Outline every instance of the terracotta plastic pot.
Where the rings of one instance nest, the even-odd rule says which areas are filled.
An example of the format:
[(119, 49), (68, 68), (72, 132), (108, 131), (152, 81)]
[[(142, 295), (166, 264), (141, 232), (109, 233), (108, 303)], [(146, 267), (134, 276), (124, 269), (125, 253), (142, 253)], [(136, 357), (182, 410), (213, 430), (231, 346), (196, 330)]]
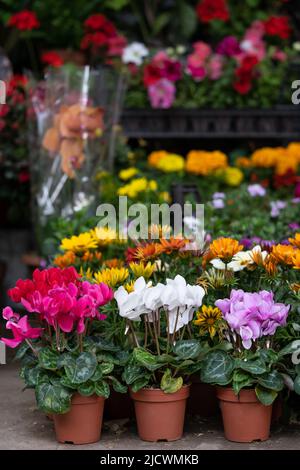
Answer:
[(163, 441), (174, 441), (180, 439), (183, 433), (184, 420), (185, 416), (186, 402), (189, 395), (190, 385), (185, 385), (178, 391), (169, 395), (158, 389), (142, 389), (137, 392), (130, 392), (134, 401), (136, 418), (139, 437), (143, 440), (152, 442)]
[(191, 376), (191, 382), (190, 395), (187, 404), (187, 413), (194, 415), (197, 415), (201, 417), (210, 417), (218, 415), (219, 411), (218, 400), (216, 396), (216, 391), (214, 386), (201, 382), (197, 376)]
[(65, 414), (59, 414), (53, 415), (57, 440), (62, 443), (85, 444), (96, 442), (100, 440), (101, 434), (102, 423), (104, 403), (105, 399), (95, 395), (88, 397), (76, 393), (73, 397), (70, 411)]
[(272, 405), (268, 406), (261, 404), (257, 398), (254, 390), (243, 390), (236, 396), (231, 388), (216, 387), (217, 395), (219, 401), (222, 414), (225, 436), (227, 440), (237, 442), (265, 441), (269, 438), (272, 410)]

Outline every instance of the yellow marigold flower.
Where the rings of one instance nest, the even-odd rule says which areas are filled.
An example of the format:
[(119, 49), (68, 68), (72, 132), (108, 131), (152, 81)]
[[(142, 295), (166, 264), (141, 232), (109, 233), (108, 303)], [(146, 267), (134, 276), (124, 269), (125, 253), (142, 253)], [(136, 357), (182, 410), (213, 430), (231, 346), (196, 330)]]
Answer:
[(146, 265), (142, 262), (137, 263), (133, 262), (130, 263), (129, 266), (132, 272), (136, 278), (138, 278), (142, 276), (147, 279), (150, 278), (155, 270), (155, 264), (153, 264), (149, 261)]
[(104, 179), (109, 176), (110, 176), (110, 173), (106, 171), (101, 171), (97, 172), (96, 176), (96, 180), (98, 181)]
[(272, 246), (271, 257), (275, 262), (275, 263), (279, 263), (288, 265), (292, 265), (293, 264), (293, 260), (292, 259), (295, 252), (295, 250), (292, 246), (288, 245), (282, 245), (280, 244)]
[(94, 249), (97, 248), (97, 242), (90, 232), (86, 232), (77, 236), (73, 236), (70, 238), (64, 238), (61, 243), (60, 248), (64, 251), (72, 251), (75, 253), (81, 253), (86, 251), (90, 249)]
[(121, 267), (123, 268), (107, 268), (100, 271), (94, 274), (94, 278), (96, 282), (100, 284), (102, 282), (113, 288), (114, 287), (115, 287), (119, 284), (123, 284), (127, 279), (129, 275), (129, 272), (127, 268)]
[(203, 305), (200, 311), (196, 312), (196, 320), (193, 321), (196, 326), (200, 326), (199, 334), (202, 335), (208, 333), (212, 339), (215, 335), (217, 330), (217, 324), (222, 318), (222, 313), (217, 307), (207, 306)]
[(168, 152), (164, 150), (159, 150), (161, 151), (154, 151), (149, 154), (148, 159), (148, 164), (153, 167), (156, 167), (160, 159), (168, 155)]
[(223, 171), (223, 175), (224, 181), (225, 183), (231, 186), (239, 186), (243, 180), (244, 176), (243, 172), (238, 168), (234, 167), (228, 167)]
[(74, 264), (76, 260), (76, 256), (74, 252), (72, 251), (68, 251), (62, 255), (59, 255), (53, 260), (53, 264), (58, 267), (62, 269), (72, 265), (74, 265)]
[(205, 176), (214, 173), (218, 169), (227, 167), (228, 162), (227, 156), (223, 153), (219, 151), (211, 151), (213, 152), (206, 151), (202, 151), (192, 150), (187, 154), (186, 169), (187, 172), (199, 175), (203, 175)]
[(132, 167), (130, 168), (121, 170), (119, 173), (119, 178), (122, 180), (126, 181), (130, 179), (138, 173), (138, 169), (134, 167)]
[(162, 171), (167, 173), (172, 172), (178, 172), (184, 170), (185, 165), (185, 161), (183, 157), (179, 155), (170, 153), (160, 159), (155, 166), (156, 166), (156, 168)]
[(295, 269), (300, 269), (300, 249), (297, 249), (292, 257), (292, 262), (294, 270)]
[(230, 260), (238, 252), (243, 250), (243, 245), (240, 245), (238, 241), (234, 239), (230, 238), (224, 237), (217, 239), (212, 242), (209, 247), (210, 257), (215, 258), (219, 258), (225, 260)]
[(238, 157), (235, 162), (235, 164), (239, 167), (244, 168), (248, 168), (252, 166), (251, 161), (251, 159), (247, 157)]
[(154, 180), (150, 180), (148, 184), (148, 189), (152, 191), (156, 191), (158, 187), (157, 182)]
[(289, 238), (289, 242), (294, 246), (300, 249), (300, 233), (296, 233), (294, 238)]
[(159, 193), (159, 197), (160, 201), (164, 202), (171, 203), (172, 199), (170, 193), (168, 191), (164, 191)]
[(149, 182), (146, 178), (142, 177), (144, 178), (138, 178), (133, 180), (129, 183), (118, 189), (118, 194), (123, 196), (125, 195), (133, 199), (139, 195), (139, 193), (149, 190), (154, 191), (158, 190), (157, 189), (157, 184), (155, 180), (150, 180)]

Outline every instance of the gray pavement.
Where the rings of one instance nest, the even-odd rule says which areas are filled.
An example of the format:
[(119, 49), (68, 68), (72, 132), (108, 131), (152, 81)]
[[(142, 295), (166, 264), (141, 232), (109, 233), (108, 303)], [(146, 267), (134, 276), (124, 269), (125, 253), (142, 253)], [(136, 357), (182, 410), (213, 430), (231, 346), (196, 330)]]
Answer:
[(52, 422), (46, 418), (44, 414), (37, 410), (33, 390), (22, 391), (23, 384), (18, 375), (18, 366), (13, 363), (5, 366), (0, 366), (0, 415), (1, 419), (0, 434), (0, 449), (47, 449), (60, 450), (64, 449), (131, 450), (137, 449), (144, 450), (185, 450), (235, 450), (239, 449), (262, 450), (268, 449), (273, 450), (285, 449), (289, 450), (300, 449), (300, 426), (295, 425), (285, 426), (278, 425), (273, 428), (270, 440), (262, 443), (242, 444), (232, 443), (225, 440), (223, 436), (221, 422), (217, 419), (202, 419), (196, 416), (188, 417), (183, 438), (178, 441), (170, 443), (147, 443), (140, 440), (137, 435), (134, 422), (124, 420), (110, 421), (105, 421), (101, 442), (94, 444), (81, 446), (63, 445), (56, 442), (55, 435)]

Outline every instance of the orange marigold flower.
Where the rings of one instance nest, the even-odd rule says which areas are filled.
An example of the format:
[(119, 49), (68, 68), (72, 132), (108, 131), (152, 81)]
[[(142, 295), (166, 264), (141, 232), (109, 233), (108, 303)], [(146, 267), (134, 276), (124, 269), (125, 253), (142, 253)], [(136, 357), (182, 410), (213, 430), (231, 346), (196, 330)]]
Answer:
[(223, 237), (213, 241), (210, 245), (209, 248), (212, 258), (218, 258), (222, 259), (227, 260), (231, 259), (236, 253), (243, 250), (243, 245), (240, 245), (238, 241), (234, 239), (230, 238)]
[(190, 173), (201, 175), (205, 176), (213, 173), (217, 170), (221, 168), (226, 168), (228, 164), (228, 160), (226, 154), (219, 151), (204, 151), (192, 150), (187, 154), (186, 167), (186, 171)]
[(180, 238), (169, 237), (171, 238), (169, 239), (160, 238), (160, 242), (164, 253), (165, 253), (169, 255), (173, 252), (178, 251), (186, 246), (187, 240)]
[(76, 255), (72, 251), (68, 251), (62, 255), (58, 255), (53, 261), (53, 264), (58, 267), (62, 269), (75, 264), (76, 259)]
[(300, 233), (296, 233), (294, 238), (289, 238), (289, 242), (292, 243), (290, 244), (298, 248), (300, 248)]
[(237, 167), (244, 168), (248, 168), (252, 166), (251, 161), (251, 159), (247, 157), (238, 157), (235, 162)]
[(293, 263), (292, 260), (295, 251), (293, 247), (289, 245), (285, 245), (279, 244), (278, 245), (274, 245), (272, 248), (271, 255), (272, 259), (277, 263), (286, 264), (286, 265), (290, 265)]
[(167, 156), (168, 154), (168, 152), (164, 150), (160, 150), (158, 151), (154, 151), (149, 154), (148, 159), (149, 166), (156, 167), (157, 164), (162, 158)]

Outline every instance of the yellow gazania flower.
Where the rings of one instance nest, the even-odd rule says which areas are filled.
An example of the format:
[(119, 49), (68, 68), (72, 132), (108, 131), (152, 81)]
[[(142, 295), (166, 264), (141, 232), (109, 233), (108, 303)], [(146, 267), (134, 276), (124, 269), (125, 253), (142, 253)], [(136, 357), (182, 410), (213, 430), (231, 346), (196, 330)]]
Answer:
[(91, 235), (96, 241), (99, 246), (104, 246), (114, 242), (117, 240), (117, 235), (116, 231), (106, 227), (96, 227), (90, 231)]
[(212, 258), (219, 258), (225, 260), (230, 260), (234, 255), (240, 251), (242, 251), (244, 247), (236, 240), (231, 238), (222, 237), (215, 240), (210, 244), (209, 249)]
[(292, 255), (292, 260), (293, 268), (296, 269), (300, 269), (300, 249), (297, 249), (293, 256)]
[(76, 260), (76, 256), (74, 252), (72, 251), (68, 251), (62, 255), (57, 255), (53, 261), (53, 264), (58, 267), (62, 269), (72, 265), (74, 265), (74, 264)]
[(300, 292), (300, 284), (298, 283), (294, 283), (290, 284), (290, 287), (293, 292), (297, 294)]
[(238, 168), (234, 167), (226, 167), (228, 168), (224, 169), (222, 175), (224, 179), (225, 183), (231, 186), (239, 186), (243, 180), (244, 176), (243, 172)]
[(127, 268), (121, 267), (123, 268), (107, 268), (94, 274), (94, 278), (98, 284), (102, 282), (113, 288), (114, 287), (125, 282), (129, 276), (129, 272)]
[(214, 173), (218, 169), (222, 168), (226, 168), (228, 164), (228, 160), (226, 155), (219, 151), (211, 151), (213, 152), (206, 151), (202, 151), (192, 150), (187, 154), (186, 167), (186, 171), (194, 174), (201, 175), (205, 176)]
[(275, 263), (279, 263), (287, 265), (292, 265), (293, 263), (293, 257), (295, 253), (295, 249), (290, 245), (283, 245), (279, 244), (272, 247), (271, 255), (271, 259), (275, 261)]
[(90, 281), (94, 280), (93, 279), (93, 273), (91, 269), (92, 268), (89, 268), (85, 271), (84, 271), (82, 266), (81, 265), (79, 272), (79, 273), (81, 277), (86, 279)]
[(197, 284), (204, 288), (207, 293), (209, 286), (213, 289), (218, 289), (223, 287), (228, 277), (232, 277), (233, 276), (233, 272), (231, 271), (227, 271), (225, 276), (225, 271), (223, 270), (218, 270), (214, 268), (212, 268), (204, 272), (197, 280)]
[(134, 285), (135, 281), (133, 281), (126, 283), (124, 286), (125, 290), (129, 293), (133, 292), (134, 290)]
[(151, 239), (157, 239), (169, 237), (170, 234), (172, 230), (172, 227), (168, 225), (161, 226), (161, 225), (152, 224), (149, 228), (148, 232), (150, 240)]
[(289, 238), (289, 242), (292, 243), (290, 244), (300, 249), (300, 233), (296, 233), (294, 238)]
[(160, 170), (167, 173), (172, 172), (178, 172), (184, 170), (185, 165), (185, 161), (183, 157), (179, 155), (170, 153), (163, 157), (159, 159), (160, 160), (156, 163), (155, 167)]
[(196, 312), (196, 320), (193, 321), (196, 326), (200, 326), (199, 334), (202, 335), (208, 333), (212, 339), (215, 335), (217, 330), (217, 322), (222, 319), (222, 314), (220, 310), (216, 307), (208, 306), (203, 305), (200, 311)]
[(90, 249), (94, 249), (97, 248), (97, 242), (90, 232), (85, 232), (77, 236), (73, 236), (70, 238), (64, 238), (61, 243), (60, 248), (64, 251), (71, 251), (75, 253), (81, 253), (86, 251)]
[(150, 278), (155, 270), (156, 266), (149, 261), (146, 265), (142, 262), (137, 263), (133, 262), (130, 263), (129, 266), (132, 272), (136, 278), (138, 278), (142, 276), (147, 279)]
[(119, 178), (124, 181), (126, 181), (130, 179), (138, 173), (138, 169), (134, 167), (129, 168), (125, 169), (124, 169), (119, 172)]
[(156, 167), (160, 159), (168, 155), (168, 152), (164, 150), (159, 150), (161, 151), (154, 151), (148, 155), (148, 164), (153, 167)]

